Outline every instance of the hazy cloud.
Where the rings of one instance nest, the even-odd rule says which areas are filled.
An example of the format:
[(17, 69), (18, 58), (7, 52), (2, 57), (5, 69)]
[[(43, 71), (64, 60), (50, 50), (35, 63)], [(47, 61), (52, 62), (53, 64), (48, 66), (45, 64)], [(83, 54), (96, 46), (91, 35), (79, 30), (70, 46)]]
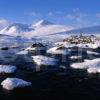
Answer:
[(78, 27), (84, 27), (99, 24), (97, 22), (99, 21), (94, 21), (94, 19), (98, 17), (99, 20), (100, 16), (100, 13), (97, 13), (95, 17), (95, 15), (92, 15), (83, 11), (78, 8), (71, 8), (73, 9), (69, 9), (69, 11), (65, 10), (67, 11), (50, 11), (44, 14), (43, 14), (39, 12), (34, 11), (26, 13), (25, 12), (26, 15), (33, 16), (37, 19), (41, 19), (45, 18), (53, 20), (57, 22), (58, 23), (64, 24), (62, 23), (64, 23), (77, 26)]
[(41, 13), (35, 11), (29, 12), (25, 13), (25, 15), (27, 15), (37, 17), (41, 17), (42, 16)]
[(65, 18), (72, 20), (75, 20), (77, 22), (85, 21), (82, 19), (86, 19), (84, 18), (88, 17), (88, 14), (85, 13), (81, 11), (77, 8), (78, 9), (73, 9), (73, 11), (72, 12), (65, 15)]
[(8, 20), (1, 18), (0, 19), (0, 29), (7, 26), (10, 22)]
[(47, 15), (51, 17), (55, 17), (53, 16), (58, 17), (62, 17), (63, 13), (64, 12), (59, 11), (53, 12), (52, 11), (47, 14)]
[(46, 15), (50, 16), (54, 16), (56, 15), (52, 12), (50, 12)]
[(98, 18), (100, 18), (100, 13), (97, 13), (96, 16)]
[(91, 19), (89, 19), (90, 15), (89, 14), (82, 11), (78, 8), (74, 9), (69, 13), (65, 15), (65, 19), (68, 20), (69, 20), (75, 24), (78, 26), (76, 27), (82, 27), (91, 26)]
[(0, 19), (0, 25), (5, 25), (9, 23), (8, 20), (4, 19)]

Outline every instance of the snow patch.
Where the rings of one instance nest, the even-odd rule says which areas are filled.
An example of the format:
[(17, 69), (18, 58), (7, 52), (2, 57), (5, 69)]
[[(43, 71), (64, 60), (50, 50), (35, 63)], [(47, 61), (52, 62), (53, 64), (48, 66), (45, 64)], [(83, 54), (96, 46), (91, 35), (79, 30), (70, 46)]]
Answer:
[(91, 74), (91, 73), (96, 74), (96, 73), (100, 73), (100, 67), (94, 67), (92, 68), (93, 67), (89, 68), (88, 67), (87, 72)]
[(87, 54), (99, 55), (100, 55), (100, 53), (87, 50)]
[(71, 56), (70, 59), (74, 60), (75, 59), (82, 59), (82, 56)]
[(2, 83), (1, 81), (1, 85), (2, 85), (4, 89), (11, 90), (16, 89), (14, 88), (18, 88), (21, 87), (19, 88), (30, 86), (32, 84), (29, 82), (25, 81), (21, 79), (15, 78), (6, 78)]
[(78, 62), (80, 63), (75, 63), (71, 64), (71, 67), (75, 69), (86, 69), (88, 67), (87, 63), (83, 62)]
[(89, 60), (85, 60), (84, 62), (76, 63), (71, 64), (71, 67), (77, 69), (87, 69), (87, 72), (90, 73), (100, 73), (100, 58), (95, 58), (97, 59)]
[(24, 50), (29, 51), (36, 51), (45, 50), (45, 48), (43, 47), (29, 47)]
[(33, 60), (36, 64), (40, 66), (41, 65), (43, 65), (52, 66), (57, 64), (58, 60), (50, 57), (39, 55), (35, 56), (32, 56)]
[(28, 51), (24, 50), (22, 51), (21, 51), (15, 54), (20, 55), (28, 55)]
[(67, 51), (69, 50), (64, 47), (54, 47), (49, 49), (48, 48), (47, 53), (52, 54), (59, 54), (66, 55), (70, 54), (70, 51)]
[(34, 25), (31, 26), (34, 28), (38, 28), (42, 26), (50, 25), (54, 24), (50, 22), (45, 20), (41, 20), (39, 21)]

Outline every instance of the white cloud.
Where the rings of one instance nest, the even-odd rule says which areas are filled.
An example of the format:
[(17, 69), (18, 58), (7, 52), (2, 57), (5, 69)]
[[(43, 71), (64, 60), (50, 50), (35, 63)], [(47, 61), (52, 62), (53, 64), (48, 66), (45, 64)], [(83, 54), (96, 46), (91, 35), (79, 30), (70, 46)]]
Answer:
[(65, 17), (66, 18), (72, 20), (74, 20), (78, 22), (85, 21), (83, 19), (87, 17), (88, 15), (88, 14), (80, 12), (77, 12), (75, 13), (66, 14)]
[(100, 18), (100, 13), (97, 13), (96, 16), (98, 18)]
[(10, 22), (8, 20), (1, 18), (0, 21), (0, 29), (6, 27), (8, 25), (9, 25)]
[(82, 11), (78, 8), (74, 9), (71, 10), (73, 11), (69, 13), (64, 16), (65, 19), (68, 20), (73, 23), (78, 27), (84, 27), (91, 26), (91, 19), (89, 19), (90, 15)]
[(57, 11), (53, 12), (49, 12), (48, 15), (49, 17), (58, 18), (62, 19), (63, 20), (67, 19), (71, 21), (76, 21), (78, 24), (78, 22), (82, 22), (84, 18), (85, 18), (89, 15), (85, 13), (80, 11), (79, 8), (75, 8), (73, 9), (71, 10), (73, 11), (69, 11), (71, 12), (66, 14), (66, 12)]
[(48, 15), (49, 16), (53, 16), (56, 15), (52, 12), (49, 12)]
[(8, 20), (4, 19), (0, 19), (0, 25), (7, 25), (9, 23)]
[(58, 21), (59, 22), (61, 22), (62, 19), (62, 23), (64, 20), (67, 24), (68, 21), (69, 24), (79, 28), (81, 27), (85, 27), (91, 25), (91, 22), (88, 18), (89, 16), (90, 15), (82, 11), (78, 8), (76, 8), (72, 9), (69, 13), (67, 12), (63, 12), (59, 11), (51, 12), (48, 13), (48, 16)]
[(41, 17), (42, 16), (41, 13), (35, 11), (29, 12), (25, 13), (25, 15), (27, 15), (37, 17)]
[(63, 14), (63, 12), (59, 11), (52, 12), (52, 11), (47, 14), (47, 15), (51, 17), (61, 17)]

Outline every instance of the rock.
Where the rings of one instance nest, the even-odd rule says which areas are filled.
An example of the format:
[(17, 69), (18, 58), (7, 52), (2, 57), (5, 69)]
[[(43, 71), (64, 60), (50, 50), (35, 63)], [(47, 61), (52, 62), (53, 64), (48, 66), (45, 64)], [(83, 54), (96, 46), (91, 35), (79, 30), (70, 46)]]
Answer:
[(44, 45), (40, 43), (35, 43), (33, 44), (29, 47), (24, 50), (30, 51), (39, 50), (45, 50), (46, 49)]
[(50, 54), (56, 54), (65, 55), (69, 55), (70, 54), (70, 50), (69, 52), (65, 47), (61, 46), (56, 46), (58, 47), (49, 48), (51, 49), (47, 50), (47, 53)]
[(1, 50), (8, 50), (10, 48), (8, 47), (2, 47)]

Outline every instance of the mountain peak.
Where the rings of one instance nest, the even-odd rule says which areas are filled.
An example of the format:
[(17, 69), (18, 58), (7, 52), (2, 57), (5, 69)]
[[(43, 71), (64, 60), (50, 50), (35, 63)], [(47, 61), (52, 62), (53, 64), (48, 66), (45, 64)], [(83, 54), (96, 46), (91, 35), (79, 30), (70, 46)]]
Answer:
[(27, 24), (15, 23), (14, 23), (10, 25), (9, 24), (8, 29), (12, 27), (21, 28), (25, 28), (29, 26)]
[(32, 26), (38, 27), (39, 26), (51, 25), (54, 24), (46, 20), (42, 20), (38, 21), (35, 25)]
[(35, 29), (30, 28), (30, 26), (26, 24), (16, 23), (14, 23), (10, 25), (0, 31), (2, 33), (12, 33), (10, 34), (15, 33), (28, 32), (33, 30)]

